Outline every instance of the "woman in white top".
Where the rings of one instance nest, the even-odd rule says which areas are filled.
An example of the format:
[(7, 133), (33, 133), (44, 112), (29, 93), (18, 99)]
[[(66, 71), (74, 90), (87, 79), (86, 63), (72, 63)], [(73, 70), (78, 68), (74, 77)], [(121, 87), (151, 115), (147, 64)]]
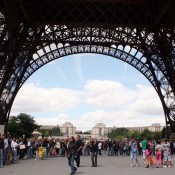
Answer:
[(12, 138), (11, 146), (14, 158), (14, 161), (18, 160), (17, 159), (17, 158), (18, 144), (19, 143), (17, 143), (15, 138)]

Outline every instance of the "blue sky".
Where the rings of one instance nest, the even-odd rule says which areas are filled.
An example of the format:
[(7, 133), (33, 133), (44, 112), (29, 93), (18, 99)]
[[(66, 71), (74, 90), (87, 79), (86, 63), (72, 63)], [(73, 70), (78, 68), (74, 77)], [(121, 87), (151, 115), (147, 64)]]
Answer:
[(144, 76), (134, 68), (127, 64), (121, 61), (111, 57), (97, 54), (75, 54), (77, 55), (68, 56), (58, 59), (42, 67), (27, 80), (18, 93), (13, 105), (11, 115), (16, 115), (23, 112), (34, 116), (38, 124), (49, 125), (61, 125), (65, 122), (72, 122), (78, 130), (89, 130), (97, 123), (101, 122), (110, 127), (114, 126), (118, 127), (125, 126), (147, 126), (153, 123), (160, 123), (164, 126), (164, 119), (162, 107), (158, 96), (155, 90)]

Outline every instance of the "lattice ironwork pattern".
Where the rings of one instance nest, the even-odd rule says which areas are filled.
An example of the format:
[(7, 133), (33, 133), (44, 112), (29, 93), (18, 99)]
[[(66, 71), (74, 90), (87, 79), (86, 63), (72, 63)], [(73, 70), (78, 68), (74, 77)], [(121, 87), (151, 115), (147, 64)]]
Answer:
[(170, 127), (173, 132), (175, 132), (175, 42), (175, 16), (174, 14), (175, 4), (174, 0), (166, 0), (168, 1), (158, 0), (153, 1), (145, 0), (53, 0), (13, 0), (12, 4), (10, 0), (0, 0), (0, 124), (7, 124), (12, 104), (20, 88), (31, 75), (41, 67), (53, 60), (69, 55), (80, 53), (95, 53), (110, 56), (123, 61), (129, 64), (135, 68), (147, 78), (155, 89), (162, 103), (165, 115), (166, 122)]

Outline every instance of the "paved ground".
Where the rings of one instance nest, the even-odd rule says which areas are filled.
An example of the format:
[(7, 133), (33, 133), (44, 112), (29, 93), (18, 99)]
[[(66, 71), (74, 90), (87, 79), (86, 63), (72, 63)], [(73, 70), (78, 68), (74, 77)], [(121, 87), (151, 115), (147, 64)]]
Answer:
[[(98, 167), (91, 167), (91, 164), (90, 157), (83, 157), (82, 155), (81, 160), (81, 165), (78, 169), (76, 174), (79, 175), (166, 175), (174, 175), (175, 173), (175, 162), (174, 164), (175, 157), (173, 157), (173, 164), (174, 166), (171, 168), (158, 168), (158, 169), (154, 167), (148, 169), (144, 168), (141, 157), (139, 157), (139, 161), (141, 162), (139, 167), (130, 167), (130, 162), (129, 157), (125, 157), (111, 156), (113, 157), (105, 156), (99, 156), (98, 159)], [(0, 175), (68, 175), (70, 174), (70, 170), (67, 164), (67, 159), (64, 157), (57, 157), (53, 158), (49, 158), (46, 160), (34, 160), (34, 159), (18, 161), (17, 163), (9, 165), (7, 165), (2, 168), (0, 168)]]

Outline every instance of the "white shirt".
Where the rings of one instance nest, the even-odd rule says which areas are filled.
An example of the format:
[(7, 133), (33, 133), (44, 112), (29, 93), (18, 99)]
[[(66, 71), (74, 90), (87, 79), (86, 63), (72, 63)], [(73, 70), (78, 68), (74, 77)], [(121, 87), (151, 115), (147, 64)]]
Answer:
[(16, 150), (17, 145), (18, 146), (17, 142), (16, 142), (12, 140), (11, 144), (11, 148), (14, 150)]
[(98, 149), (102, 149), (102, 143), (99, 143), (98, 145)]
[(4, 148), (8, 148), (8, 139), (4, 139)]

